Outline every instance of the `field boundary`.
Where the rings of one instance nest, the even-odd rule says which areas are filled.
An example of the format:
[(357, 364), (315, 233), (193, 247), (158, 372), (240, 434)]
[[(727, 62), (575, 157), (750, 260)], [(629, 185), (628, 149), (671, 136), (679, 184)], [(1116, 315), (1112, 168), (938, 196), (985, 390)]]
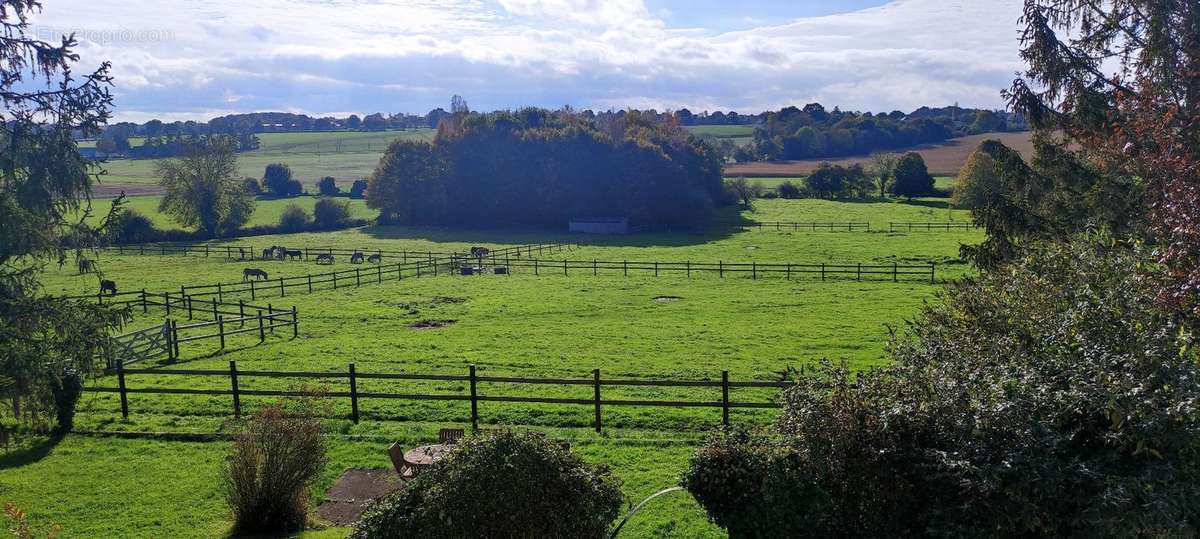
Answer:
[[(195, 369), (129, 369), (119, 366), (116, 370), (118, 387), (87, 387), (85, 391), (96, 393), (115, 393), (119, 395), (122, 417), (128, 419), (130, 394), (230, 396), (234, 417), (240, 418), (242, 414), (241, 396), (270, 397), (312, 397), (310, 392), (287, 390), (259, 390), (242, 388), (239, 381), (248, 378), (282, 378), (347, 380), (349, 391), (322, 391), (320, 396), (350, 399), (351, 409), (350, 419), (357, 424), (360, 420), (359, 401), (365, 399), (428, 401), (453, 401), (469, 403), (470, 422), (474, 431), (479, 429), (479, 404), (483, 402), (498, 402), (579, 406), (591, 406), (594, 411), (593, 427), (599, 434), (603, 429), (603, 410), (604, 406), (687, 408), (721, 408), (723, 425), (730, 425), (729, 413), (731, 409), (777, 409), (783, 407), (779, 401), (734, 401), (730, 399), (730, 390), (740, 388), (770, 388), (785, 389), (792, 386), (792, 381), (730, 381), (728, 371), (722, 371), (720, 380), (608, 379), (602, 378), (600, 369), (593, 369), (590, 378), (554, 378), (477, 375), (476, 365), (470, 365), (466, 375), (410, 373), (359, 373), (352, 362), (344, 372), (238, 370), (236, 361), (229, 361), (229, 370)], [(604, 387), (696, 387), (721, 388), (721, 399), (717, 401), (675, 400), (604, 399), (602, 393)], [(467, 382), (468, 394), (393, 393), (363, 392), (356, 388), (359, 379)], [(581, 399), (517, 396), (497, 394), (480, 394), (479, 385), (491, 383), (535, 385), (568, 385), (593, 387), (592, 399)], [(151, 375), (228, 378), (230, 389), (163, 388), (159, 387), (130, 387), (128, 377)]]

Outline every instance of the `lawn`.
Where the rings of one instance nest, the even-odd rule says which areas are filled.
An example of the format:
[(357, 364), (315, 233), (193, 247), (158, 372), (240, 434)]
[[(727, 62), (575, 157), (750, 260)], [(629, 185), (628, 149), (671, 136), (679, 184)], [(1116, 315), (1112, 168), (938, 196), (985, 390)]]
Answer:
[[(305, 209), (312, 216), (313, 208), (319, 196), (300, 196), (286, 199), (275, 199), (261, 198), (256, 201), (254, 211), (245, 226), (277, 225), (284, 209), (293, 204)], [(160, 212), (158, 208), (162, 197), (152, 195), (127, 197), (124, 207), (138, 212), (148, 217), (154, 223), (155, 227), (164, 230), (179, 229), (183, 228), (170, 216)], [(367, 208), (365, 200), (337, 197), (336, 201), (348, 203), (351, 217), (358, 219), (372, 219), (378, 216), (378, 211)], [(93, 211), (90, 222), (97, 223), (106, 215), (111, 205), (109, 200), (93, 200)], [(350, 185), (341, 185), (346, 191)]]
[[(891, 328), (899, 328), (937, 294), (938, 286), (922, 282), (796, 279), (703, 275), (570, 271), (531, 271), (517, 267), (512, 276), (429, 276), (374, 283), (371, 265), (365, 265), (361, 286), (263, 293), (256, 301), (299, 311), (299, 338), (281, 330), (260, 342), (255, 333), (231, 337), (224, 352), (211, 340), (181, 344), (181, 361), (163, 368), (223, 370), (236, 360), (239, 370), (346, 372), (352, 362), (360, 373), (430, 373), (464, 375), (475, 364), (480, 375), (586, 379), (598, 368), (606, 379), (719, 380), (723, 370), (734, 380), (777, 380), (786, 372), (821, 360), (842, 361), (859, 370), (883, 364)], [(702, 234), (642, 234), (627, 236), (575, 236), (527, 230), (507, 231), (375, 226), (331, 232), (234, 239), (233, 243), (440, 252), (567, 240), (581, 246), (539, 256), (545, 259), (832, 263), (937, 263), (940, 280), (965, 275), (971, 271), (958, 258), (959, 245), (982, 240), (980, 231), (888, 233), (887, 221), (966, 221), (967, 215), (934, 198), (913, 201), (847, 202), (812, 200), (759, 200), (754, 211), (728, 210), (723, 219), (750, 221), (870, 221), (872, 232), (748, 231), (717, 230)], [(0, 499), (19, 503), (38, 522), (63, 524), (67, 536), (221, 536), (230, 524), (215, 482), (226, 442), (192, 442), (72, 435), (55, 445), (41, 445), (0, 458)], [(604, 406), (604, 434), (592, 432), (592, 406), (485, 401), (478, 407), (482, 426), (519, 425), (567, 439), (587, 460), (608, 463), (623, 480), (630, 503), (676, 482), (703, 432), (720, 425), (720, 409)], [(438, 400), (361, 399), (362, 422), (351, 422), (349, 399), (334, 397), (325, 427), (331, 436), (332, 462), (317, 491), (322, 492), (346, 467), (389, 467), (383, 448), (393, 439), (415, 444), (434, 439), (438, 427), (462, 426), (470, 419), (467, 402)], [(213, 433), (232, 429), (232, 406), (228, 396), (130, 394), (130, 418), (122, 419), (118, 399), (111, 393), (86, 394), (76, 424), (88, 431)], [(300, 261), (235, 261), (216, 256), (104, 254), (98, 260), (105, 276), (123, 289), (178, 290), (181, 285), (239, 281), (243, 267), (261, 267), (274, 278), (327, 271), (328, 267)], [(722, 537), (687, 494), (672, 495), (656, 502), (624, 531), (622, 537)], [(604, 399), (720, 401), (719, 387), (604, 387)], [(465, 395), (467, 382), (360, 379), (358, 392)], [(590, 399), (591, 386), (484, 383), (481, 395)], [(129, 374), (131, 388), (228, 389), (229, 378)], [(346, 392), (346, 379), (267, 378), (247, 375), (239, 380), (240, 389), (324, 389)], [(96, 277), (55, 269), (44, 277), (48, 294), (95, 293)], [(731, 422), (746, 425), (768, 425), (775, 411), (733, 409)], [(161, 324), (166, 313), (155, 308), (135, 314), (128, 330)], [(766, 402), (779, 390), (737, 388), (731, 400)], [(342, 537), (346, 529), (311, 531), (306, 537)], [(242, 405), (250, 409), (274, 397), (243, 396)], [(450, 323), (434, 329), (416, 329), (429, 319)], [(94, 380), (96, 387), (115, 387), (115, 376)], [(186, 322), (186, 314), (176, 310), (171, 317)], [(352, 267), (340, 259), (333, 269)]]

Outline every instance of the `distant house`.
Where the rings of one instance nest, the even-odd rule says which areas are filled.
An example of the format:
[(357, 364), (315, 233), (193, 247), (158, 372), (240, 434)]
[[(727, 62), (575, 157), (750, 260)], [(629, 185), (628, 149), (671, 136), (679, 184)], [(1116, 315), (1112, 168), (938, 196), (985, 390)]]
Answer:
[(569, 220), (569, 232), (574, 233), (601, 234), (629, 234), (630, 230), (627, 218), (573, 218)]

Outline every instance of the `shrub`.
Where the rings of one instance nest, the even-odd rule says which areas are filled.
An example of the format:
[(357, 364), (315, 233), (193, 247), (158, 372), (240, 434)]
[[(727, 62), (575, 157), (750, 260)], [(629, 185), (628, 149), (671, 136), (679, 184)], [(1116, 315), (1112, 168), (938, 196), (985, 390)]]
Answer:
[(253, 195), (257, 196), (262, 194), (263, 192), (258, 180), (248, 177), (243, 179), (243, 186), (247, 192)]
[(802, 197), (802, 192), (800, 187), (789, 181), (785, 181), (777, 187), (778, 196), (785, 199), (798, 199)]
[(304, 193), (304, 188), (302, 183), (298, 180), (290, 180), (286, 183), (286, 187), (284, 195), (290, 197), (299, 196)]
[(351, 198), (360, 199), (366, 198), (365, 197), (366, 190), (368, 185), (368, 181), (364, 179), (354, 180), (350, 192)]
[(292, 196), (291, 182), (294, 181), (291, 169), (288, 165), (281, 163), (274, 163), (266, 166), (262, 180), (262, 185), (266, 191), (276, 196)]
[(68, 368), (52, 381), (51, 390), (54, 401), (57, 424), (57, 432), (62, 433), (70, 432), (73, 428), (73, 421), (78, 401), (83, 391), (83, 377), (75, 370)]
[(1191, 404), (1200, 398), (1200, 372), (1186, 332), (1156, 304), (1151, 281), (1139, 272), (1149, 254), (1107, 241), (1079, 241), (1069, 244), (1037, 244), (1000, 271), (950, 285), (941, 301), (927, 307), (908, 333), (891, 344), (892, 366), (851, 376), (846, 368), (826, 365), (787, 391), (779, 428), (771, 437), (722, 434), (706, 443), (694, 457), (683, 481), (717, 523), (728, 528), (731, 536), (1097, 536), (1191, 536), (1200, 529), (1200, 457), (1197, 453), (1200, 412)]
[(893, 173), (892, 193), (896, 195), (909, 198), (930, 195), (934, 190), (934, 179), (928, 172), (924, 161), (921, 155), (915, 152), (907, 152), (899, 159)]
[(315, 203), (313, 213), (316, 226), (324, 229), (339, 227), (349, 219), (349, 203), (342, 201), (338, 201), (331, 198), (321, 198)]
[(222, 478), (225, 496), (234, 516), (236, 530), (240, 533), (267, 534), (293, 532), (302, 529), (306, 522), (310, 485), (319, 475), (327, 461), (325, 442), (321, 435), (320, 422), (309, 401), (299, 401), (304, 403), (293, 409), (286, 409), (281, 405), (266, 406), (255, 411), (234, 440)]
[(330, 176), (327, 176), (318, 181), (318, 191), (321, 196), (336, 196), (341, 193), (336, 184), (336, 179)]
[(283, 211), (280, 216), (279, 225), (280, 230), (284, 232), (298, 232), (306, 230), (309, 226), (311, 219), (309, 213), (304, 209), (295, 204), (289, 204)]
[(464, 439), (451, 455), (420, 475), (406, 488), (372, 506), (355, 526), (351, 539), (376, 539), (422, 537), (476, 537), (509, 538), (545, 537), (602, 538), (621, 508), (622, 498), (619, 483), (604, 465), (589, 465), (562, 445), (538, 433), (498, 431)]
[(114, 240), (119, 243), (139, 243), (157, 241), (160, 234), (150, 219), (143, 214), (133, 209), (123, 209), (117, 217), (113, 228)]

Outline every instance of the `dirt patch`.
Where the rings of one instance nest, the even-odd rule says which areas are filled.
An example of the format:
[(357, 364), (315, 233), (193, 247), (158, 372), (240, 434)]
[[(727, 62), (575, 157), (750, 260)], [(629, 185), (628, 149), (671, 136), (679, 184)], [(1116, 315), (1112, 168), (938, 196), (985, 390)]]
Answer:
[(409, 328), (418, 330), (433, 329), (445, 327), (455, 324), (458, 320), (431, 320), (427, 319), (425, 320), (421, 320), (408, 325)]
[(436, 306), (446, 304), (461, 304), (466, 302), (467, 298), (444, 296), (433, 296), (430, 301), (430, 306)]
[(684, 298), (677, 296), (669, 296), (666, 295), (662, 296), (658, 296), (654, 298), (654, 301), (659, 302), (672, 302), (681, 300)]
[(403, 483), (394, 470), (378, 469), (349, 469), (341, 475), (325, 495), (325, 500), (317, 509), (318, 514), (325, 520), (339, 526), (346, 526), (354, 523), (372, 502), (402, 487)]

